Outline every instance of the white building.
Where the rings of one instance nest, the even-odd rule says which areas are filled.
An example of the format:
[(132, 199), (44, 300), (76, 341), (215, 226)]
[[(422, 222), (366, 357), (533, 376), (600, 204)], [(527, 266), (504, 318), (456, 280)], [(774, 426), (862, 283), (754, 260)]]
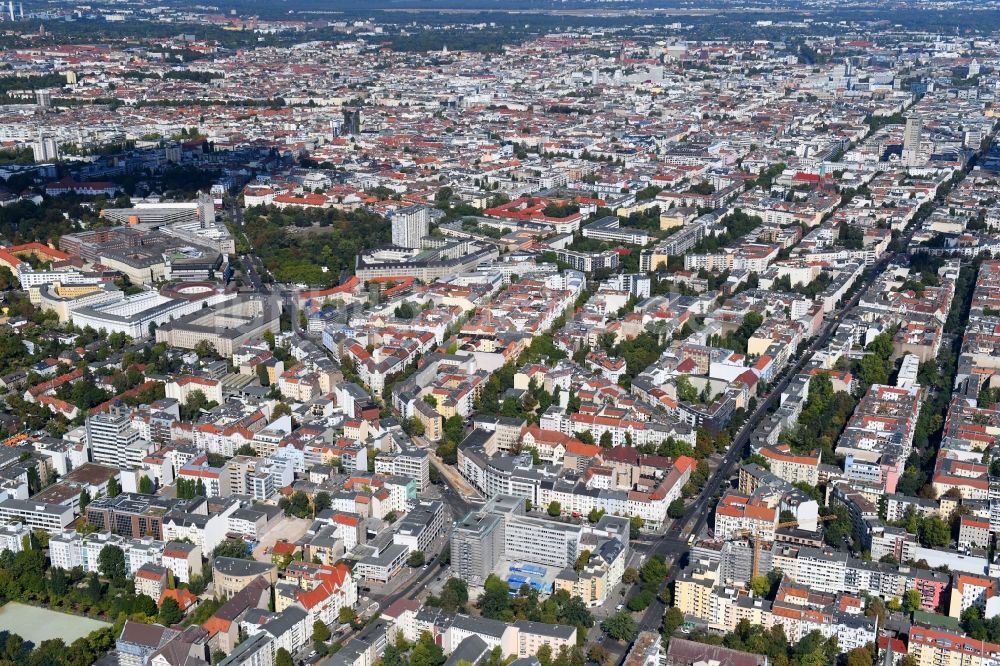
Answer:
[(421, 248), (420, 239), (429, 234), (430, 212), (426, 206), (414, 205), (398, 209), (392, 215), (392, 225), (391, 232), (393, 245), (408, 248)]

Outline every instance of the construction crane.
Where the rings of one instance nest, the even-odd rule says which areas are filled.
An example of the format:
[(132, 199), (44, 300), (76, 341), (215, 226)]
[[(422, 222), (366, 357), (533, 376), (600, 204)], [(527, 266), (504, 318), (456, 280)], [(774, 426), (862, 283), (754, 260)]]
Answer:
[[(740, 537), (751, 542), (753, 546), (752, 571), (752, 576), (759, 576), (760, 555), (762, 547), (762, 542), (761, 535), (748, 529), (744, 529), (738, 533)], [(775, 525), (775, 530), (791, 527), (796, 527), (800, 524), (798, 520), (780, 522)], [(816, 521), (822, 523), (839, 518), (836, 514), (818, 517)]]

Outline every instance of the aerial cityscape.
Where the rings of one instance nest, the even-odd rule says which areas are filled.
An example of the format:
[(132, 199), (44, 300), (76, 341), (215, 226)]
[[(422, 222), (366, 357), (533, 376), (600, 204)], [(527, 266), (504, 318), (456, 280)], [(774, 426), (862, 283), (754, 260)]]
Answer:
[(229, 0), (216, 4), (106, 0), (2, 0), (0, 29), (0, 666), (1000, 666), (1000, 2), (953, 0), (371, 0)]

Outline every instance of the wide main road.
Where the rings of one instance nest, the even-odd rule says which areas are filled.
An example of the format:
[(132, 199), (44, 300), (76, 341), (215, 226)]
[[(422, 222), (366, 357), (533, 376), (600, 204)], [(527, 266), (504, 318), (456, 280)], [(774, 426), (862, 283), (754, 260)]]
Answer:
[[(689, 551), (687, 540), (690, 535), (700, 533), (707, 523), (716, 491), (732, 477), (736, 464), (745, 456), (750, 437), (765, 417), (777, 403), (782, 393), (795, 376), (800, 373), (816, 351), (826, 345), (838, 327), (890, 262), (904, 257), (901, 253), (886, 255), (863, 274), (859, 288), (848, 302), (841, 306), (837, 315), (826, 320), (819, 333), (748, 418), (718, 466), (711, 475), (700, 493), (684, 514), (667, 534), (651, 543), (646, 557), (660, 555), (667, 559), (670, 568), (665, 586), (669, 587), (679, 572), (683, 555)], [(666, 607), (657, 597), (644, 612), (638, 623), (641, 630), (659, 630)], [(639, 585), (633, 585), (624, 598), (630, 598), (639, 591)], [(903, 238), (902, 247), (906, 248), (912, 235), (912, 231)], [(609, 651), (618, 652), (609, 646)]]

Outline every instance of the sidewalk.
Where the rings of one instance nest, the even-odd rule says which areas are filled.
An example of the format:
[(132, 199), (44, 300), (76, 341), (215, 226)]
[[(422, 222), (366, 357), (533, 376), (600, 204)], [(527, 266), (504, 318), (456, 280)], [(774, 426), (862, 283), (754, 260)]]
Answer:
[(444, 463), (437, 454), (426, 439), (422, 437), (415, 437), (414, 439), (423, 448), (428, 451), (429, 456), (432, 463), (453, 488), (466, 500), (477, 500), (481, 501), (484, 499), (480, 493), (453, 467)]

